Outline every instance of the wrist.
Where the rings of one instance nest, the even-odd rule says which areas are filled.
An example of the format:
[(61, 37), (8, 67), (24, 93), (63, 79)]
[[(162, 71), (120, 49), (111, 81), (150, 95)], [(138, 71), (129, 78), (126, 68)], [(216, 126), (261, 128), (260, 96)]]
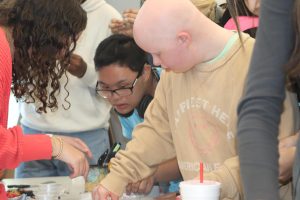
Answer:
[(156, 176), (158, 176), (158, 172), (157, 174), (158, 170), (158, 167), (153, 174), (152, 176), (153, 178), (153, 184), (155, 184), (159, 182), (158, 180), (160, 178)]
[(58, 147), (57, 141), (54, 137), (53, 139), (53, 134), (45, 134), (50, 137), (51, 142), (52, 152), (51, 157), (53, 157), (53, 156), (58, 154), (58, 150), (57, 145)]
[(52, 138), (51, 136), (52, 148), (52, 159), (57, 159), (61, 156), (63, 149), (63, 140), (59, 137), (53, 136)]

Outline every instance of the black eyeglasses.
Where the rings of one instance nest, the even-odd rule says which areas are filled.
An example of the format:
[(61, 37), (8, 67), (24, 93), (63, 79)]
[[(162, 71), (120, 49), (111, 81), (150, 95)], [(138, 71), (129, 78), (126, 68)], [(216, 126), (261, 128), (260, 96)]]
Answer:
[(103, 98), (107, 98), (112, 97), (112, 96), (114, 93), (121, 97), (128, 96), (132, 94), (133, 93), (133, 89), (135, 86), (140, 75), (139, 73), (136, 78), (133, 82), (131, 86), (129, 87), (124, 87), (113, 90), (109, 90), (101, 89), (100, 83), (101, 82), (97, 81), (96, 89), (96, 93), (103, 97)]

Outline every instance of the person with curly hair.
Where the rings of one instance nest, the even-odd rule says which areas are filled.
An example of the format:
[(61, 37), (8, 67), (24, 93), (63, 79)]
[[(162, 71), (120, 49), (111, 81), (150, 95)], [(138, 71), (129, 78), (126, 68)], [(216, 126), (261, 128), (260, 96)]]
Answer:
[[(21, 121), (23, 132), (28, 135), (38, 133), (50, 133), (54, 135), (62, 135), (79, 138), (86, 143), (92, 152), (93, 158), (89, 160), (89, 165), (96, 165), (98, 159), (110, 146), (108, 133), (111, 105), (104, 99), (95, 93), (95, 88), (97, 81), (97, 75), (93, 59), (97, 46), (103, 39), (112, 34), (108, 26), (112, 18), (121, 18), (121, 14), (104, 0), (77, 0), (83, 9), (87, 14), (87, 23), (86, 27), (78, 39), (76, 47), (74, 51), (71, 55), (70, 64), (65, 75), (59, 79), (60, 84), (65, 87), (59, 94), (54, 94), (57, 100), (57, 108), (54, 112), (40, 113), (34, 112), (38, 108), (38, 104), (34, 104), (20, 103)], [(71, 172), (66, 164), (57, 160), (38, 160), (40, 161), (23, 162), (16, 170), (15, 177), (20, 178), (58, 176), (68, 176)]]
[[(7, 130), (8, 107), (11, 86), (14, 94), (19, 100), (27, 102), (33, 102), (39, 105), (36, 112), (46, 112), (46, 108), (54, 109), (57, 108), (57, 102), (55, 94), (60, 92), (61, 88), (59, 80), (66, 72), (70, 60), (71, 54), (76, 45), (76, 40), (85, 27), (87, 18), (85, 13), (78, 2), (74, 0), (5, 0), (0, 2), (0, 97), (1, 101), (0, 110), (0, 169), (11, 169), (16, 167), (22, 162), (31, 160), (48, 159), (58, 159), (68, 163), (72, 171), (71, 177), (82, 175), (86, 176), (88, 172), (89, 166), (85, 154), (91, 158), (91, 153), (89, 149), (81, 140), (67, 137), (59, 137), (48, 135), (23, 135), (21, 127), (16, 126)], [(0, 184), (0, 199), (6, 199), (3, 185)]]

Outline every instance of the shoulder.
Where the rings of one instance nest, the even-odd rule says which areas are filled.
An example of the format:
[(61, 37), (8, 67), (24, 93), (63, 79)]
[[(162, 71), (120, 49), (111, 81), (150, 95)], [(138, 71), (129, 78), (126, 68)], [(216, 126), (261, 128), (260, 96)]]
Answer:
[(4, 28), (0, 26), (0, 39), (1, 43), (0, 44), (3, 44), (3, 42), (7, 42), (7, 40), (5, 34), (5, 29)]
[(11, 52), (9, 43), (7, 39), (5, 29), (2, 27), (0, 27), (0, 46), (1, 44), (0, 52), (1, 62), (3, 65), (3, 62), (9, 64), (7, 65), (11, 65), (11, 55), (10, 51)]

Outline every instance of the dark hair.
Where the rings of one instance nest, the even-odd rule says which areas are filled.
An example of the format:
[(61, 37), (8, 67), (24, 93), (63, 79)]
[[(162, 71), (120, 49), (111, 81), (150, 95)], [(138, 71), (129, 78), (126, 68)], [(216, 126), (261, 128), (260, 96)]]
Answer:
[(146, 52), (141, 49), (135, 42), (133, 38), (125, 35), (119, 34), (114, 34), (102, 41), (97, 48), (96, 53), (94, 59), (96, 70), (98, 70), (103, 67), (105, 67), (111, 64), (119, 64), (122, 66), (127, 66), (133, 71), (141, 73), (143, 70), (144, 64), (147, 63), (147, 56)]
[(293, 13), (293, 18), (295, 37), (295, 41), (293, 51), (289, 60), (286, 66), (287, 80), (286, 78), (287, 84), (287, 88), (291, 91), (296, 92), (298, 96), (298, 100), (300, 97), (300, 19), (299, 21), (300, 13), (300, 1), (295, 1)]
[(8, 17), (11, 10), (15, 4), (16, 2), (16, 0), (0, 0), (0, 25), (3, 26), (7, 26), (8, 21)]
[[(241, 30), (237, 20), (238, 15), (239, 16), (255, 16), (247, 7), (244, 0), (227, 0), (227, 7), (221, 19), (219, 24), (223, 27), (230, 18), (232, 17), (238, 29), (239, 30)], [(255, 38), (256, 36), (256, 34), (257, 28), (253, 28), (245, 31), (244, 32), (249, 34), (251, 37)], [(240, 31), (238, 32), (241, 38)]]
[[(0, 19), (1, 25), (13, 28), (12, 37), (14, 41), (15, 50), (13, 64), (13, 82), (12, 90), (16, 97), (28, 103), (36, 103), (37, 108), (37, 112), (46, 112), (47, 106), (52, 111), (58, 108), (56, 96), (60, 91), (61, 88), (59, 80), (64, 74), (66, 77), (66, 70), (69, 64), (70, 56), (76, 46), (76, 40), (79, 33), (85, 29), (87, 18), (86, 14), (77, 0), (16, 0), (12, 7), (6, 6), (0, 7), (0, 14), (3, 9), (5, 14), (1, 14)], [(64, 87), (66, 91), (66, 85)]]

